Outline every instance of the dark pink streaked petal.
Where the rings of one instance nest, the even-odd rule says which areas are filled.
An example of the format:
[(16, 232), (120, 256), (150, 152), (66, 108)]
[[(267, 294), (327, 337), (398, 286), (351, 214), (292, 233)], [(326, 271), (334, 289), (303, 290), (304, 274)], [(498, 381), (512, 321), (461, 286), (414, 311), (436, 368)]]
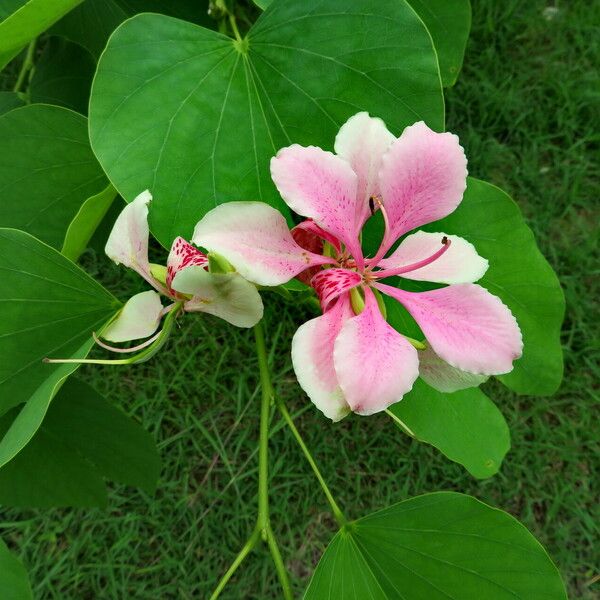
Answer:
[(472, 374), (495, 375), (510, 372), (513, 367), (513, 361), (521, 356), (523, 346), (521, 333), (515, 318), (507, 307), (499, 299), (477, 284), (458, 284), (435, 290), (418, 293), (409, 292), (387, 285), (378, 283), (374, 286), (384, 293), (398, 300), (410, 313), (417, 322), (429, 343), (437, 355), (452, 366)]
[(311, 283), (319, 298), (323, 312), (326, 312), (333, 301), (343, 294), (362, 283), (362, 276), (355, 271), (341, 268), (329, 268), (320, 271), (312, 278)]
[[(324, 248), (324, 241), (326, 241), (334, 247), (336, 251), (340, 252), (340, 242), (330, 234), (317, 225), (312, 219), (307, 219), (291, 229), (292, 237), (298, 245), (314, 254), (322, 255)], [(309, 268), (297, 275), (297, 279), (310, 286), (311, 278), (321, 270), (321, 266), (314, 266)]]
[(173, 291), (172, 286), (172, 282), (178, 271), (190, 266), (198, 266), (207, 268), (208, 264), (208, 257), (194, 246), (181, 237), (177, 237), (173, 243), (167, 261), (167, 270), (166, 283), (170, 291)]

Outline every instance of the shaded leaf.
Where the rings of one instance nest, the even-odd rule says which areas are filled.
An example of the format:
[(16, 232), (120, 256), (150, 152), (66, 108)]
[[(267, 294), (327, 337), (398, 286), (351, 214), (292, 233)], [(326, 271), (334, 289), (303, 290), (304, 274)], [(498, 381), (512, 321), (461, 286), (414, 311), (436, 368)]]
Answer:
[(1, 115), (15, 108), (20, 107), (24, 105), (24, 101), (21, 99), (20, 95), (14, 92), (0, 91), (0, 115)]
[(15, 557), (8, 549), (0, 538), (0, 597), (4, 600), (34, 600), (29, 582), (28, 575), (20, 560)]

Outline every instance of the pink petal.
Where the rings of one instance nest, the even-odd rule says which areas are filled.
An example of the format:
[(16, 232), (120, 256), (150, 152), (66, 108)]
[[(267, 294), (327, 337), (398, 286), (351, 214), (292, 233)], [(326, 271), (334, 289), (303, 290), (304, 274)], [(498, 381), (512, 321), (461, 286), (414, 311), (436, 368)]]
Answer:
[(314, 254), (302, 248), (294, 241), (283, 216), (275, 209), (265, 203), (257, 202), (230, 202), (218, 206), (207, 213), (196, 226), (192, 240), (195, 244), (222, 255), (246, 279), (260, 285), (275, 286), (285, 283), (309, 267), (333, 262), (332, 259)]
[[(312, 219), (307, 219), (291, 229), (292, 236), (295, 242), (303, 248), (315, 254), (322, 255), (324, 248), (324, 241), (329, 242), (338, 252), (341, 250), (339, 241), (330, 234), (317, 225)], [(313, 276), (321, 270), (321, 266), (315, 266), (307, 269), (299, 274), (296, 278), (309, 286)]]
[(114, 342), (124, 342), (139, 339), (147, 338), (155, 332), (159, 325), (163, 308), (159, 294), (151, 290), (136, 294), (127, 301), (118, 315), (101, 334), (102, 338)]
[(418, 375), (418, 361), (417, 352), (413, 346), (384, 320), (372, 290), (365, 288), (365, 308), (359, 315), (347, 320), (335, 341), (334, 352), (334, 364), (340, 386), (351, 409), (358, 414), (369, 415), (382, 411), (392, 404), (399, 401), (411, 388)]
[(390, 228), (386, 236), (386, 250), (403, 234), (424, 224), (438, 220), (453, 212), (461, 201), (466, 186), (467, 168), (467, 161), (457, 136), (449, 133), (437, 133), (428, 128), (422, 121), (406, 128), (398, 139), (394, 141), (383, 158), (379, 181), (381, 193), (390, 224)]
[(443, 239), (447, 238), (451, 243), (444, 254), (426, 266), (401, 274), (402, 278), (450, 284), (475, 282), (484, 275), (488, 267), (488, 261), (479, 256), (474, 246), (463, 238), (443, 233), (430, 233), (419, 231), (411, 235), (407, 236), (389, 258), (380, 261), (378, 267), (385, 269), (392, 269), (420, 262), (434, 254), (441, 248)]
[(488, 375), (479, 375), (460, 370), (450, 365), (439, 357), (433, 350), (429, 344), (426, 349), (419, 352), (419, 376), (429, 385), (440, 392), (451, 393), (460, 390), (479, 386), (488, 379)]
[(334, 421), (338, 421), (348, 414), (350, 410), (338, 383), (333, 361), (334, 344), (340, 330), (347, 319), (353, 315), (348, 298), (342, 296), (328, 312), (301, 325), (294, 335), (292, 342), (292, 361), (299, 384), (319, 410)]
[(357, 210), (357, 176), (347, 162), (331, 153), (316, 147), (303, 147), (295, 144), (279, 151), (277, 155), (271, 159), (271, 176), (283, 199), (298, 214), (312, 218), (321, 227), (344, 243), (356, 261), (360, 263), (362, 254), (358, 237), (361, 224), (356, 223), (355, 217)]
[(335, 139), (335, 153), (348, 162), (358, 177), (358, 201), (356, 207), (356, 223), (360, 228), (370, 215), (369, 198), (380, 194), (379, 183), (379, 173), (383, 156), (391, 144), (395, 140), (395, 136), (389, 132), (381, 119), (370, 117), (367, 112), (360, 112), (351, 117), (341, 128)]
[(431, 291), (419, 293), (408, 292), (383, 284), (374, 284), (377, 288), (401, 302), (417, 322), (436, 354), (453, 367), (475, 374), (493, 375), (506, 373), (512, 370), (514, 360), (521, 356), (523, 346), (521, 333), (515, 318), (507, 307), (495, 296), (477, 284), (459, 284)]
[(362, 276), (355, 271), (341, 268), (331, 268), (319, 271), (312, 279), (311, 283), (319, 298), (323, 312), (327, 311), (330, 304), (342, 294), (361, 284), (362, 280)]
[(166, 283), (170, 291), (172, 291), (171, 285), (174, 277), (178, 271), (189, 266), (196, 266), (207, 267), (208, 263), (208, 257), (184, 239), (178, 236), (173, 243), (167, 261), (167, 270)]

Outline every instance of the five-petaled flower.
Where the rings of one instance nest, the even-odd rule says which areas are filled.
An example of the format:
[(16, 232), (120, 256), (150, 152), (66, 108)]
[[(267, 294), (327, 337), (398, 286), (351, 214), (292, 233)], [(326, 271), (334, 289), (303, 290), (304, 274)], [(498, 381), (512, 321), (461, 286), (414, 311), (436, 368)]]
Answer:
[[(105, 252), (115, 262), (134, 269), (155, 289), (139, 293), (130, 298), (116, 318), (101, 332), (101, 337), (112, 342), (125, 342), (149, 337), (156, 332), (163, 316), (173, 309), (189, 312), (206, 312), (217, 316), (239, 327), (252, 327), (262, 318), (263, 310), (262, 300), (255, 286), (234, 272), (222, 273), (212, 273), (208, 271), (209, 258), (181, 237), (175, 238), (168, 256), (166, 269), (159, 265), (151, 265), (148, 256), (149, 227), (148, 222), (148, 205), (151, 200), (151, 194), (146, 190), (125, 207), (117, 219), (107, 242)], [(133, 349), (140, 349), (152, 343), (157, 335)], [(167, 297), (171, 302), (167, 307), (163, 307), (161, 295)], [(122, 350), (99, 342), (102, 346), (118, 351)]]
[[(509, 372), (523, 350), (519, 326), (508, 308), (498, 298), (474, 283), (485, 274), (488, 264), (468, 241), (454, 235), (419, 231), (401, 238), (416, 228), (445, 217), (457, 208), (466, 188), (467, 160), (455, 134), (433, 132), (422, 121), (406, 128), (398, 139), (390, 133), (381, 120), (359, 112), (344, 124), (335, 139), (335, 154), (316, 147), (293, 145), (283, 149), (271, 161), (271, 176), (284, 201), (297, 213), (309, 218), (290, 232), (283, 215), (267, 204), (258, 202), (230, 202), (212, 209), (196, 226), (192, 242), (225, 257), (245, 279), (264, 286), (278, 286), (297, 276), (310, 282), (318, 294), (324, 314), (305, 323), (294, 334), (291, 359), (299, 382), (319, 410), (335, 421), (351, 411), (366, 415), (383, 410), (409, 392), (419, 373), (428, 383), (446, 392), (477, 385), (490, 376)], [(423, 345), (400, 334), (386, 322), (380, 307), (382, 293), (396, 299), (409, 311), (425, 336)], [(380, 210), (386, 227), (379, 249), (372, 257), (364, 257), (359, 236), (364, 224), (375, 210)], [(381, 281), (392, 276), (447, 285), (417, 294)], [(390, 253), (397, 240), (401, 243)]]

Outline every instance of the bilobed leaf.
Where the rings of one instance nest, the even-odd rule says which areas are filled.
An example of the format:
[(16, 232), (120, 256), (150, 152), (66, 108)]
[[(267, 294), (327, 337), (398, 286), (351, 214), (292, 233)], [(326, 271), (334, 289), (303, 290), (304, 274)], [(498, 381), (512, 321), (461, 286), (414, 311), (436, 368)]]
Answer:
[(486, 274), (478, 283), (500, 298), (511, 310), (517, 320), (523, 334), (524, 346), (523, 357), (516, 361), (513, 372), (498, 378), (509, 388), (520, 394), (549, 395), (557, 390), (562, 379), (563, 363), (560, 334), (565, 308), (564, 296), (556, 274), (538, 249), (532, 232), (525, 222), (518, 207), (510, 197), (500, 189), (486, 182), (470, 178), (463, 200), (456, 211), (441, 221), (423, 228), (427, 230), (459, 235), (473, 243), (480, 255), (488, 259), (490, 266)]
[(94, 151), (120, 194), (129, 202), (146, 187), (152, 191), (154, 198), (150, 215), (151, 228), (162, 244), (168, 247), (176, 235), (190, 236), (196, 222), (216, 204), (236, 199), (261, 200), (287, 211), (269, 176), (269, 159), (282, 147), (294, 142), (331, 148), (339, 126), (359, 109), (383, 118), (392, 131), (399, 134), (405, 126), (422, 119), (438, 131), (444, 127), (443, 100), (436, 57), (428, 31), (404, 0), (353, 0), (337, 4), (311, 0), (300, 2), (276, 0), (260, 17), (241, 43), (215, 32), (165, 16), (142, 14), (127, 21), (114, 32), (99, 62), (90, 104), (90, 135)]
[(84, 0), (29, 0), (0, 22), (0, 70), (13, 58), (33, 39), (52, 25)]
[(411, 5), (424, 22), (432, 37), (438, 56), (443, 87), (450, 87), (455, 83), (461, 68), (471, 25), (471, 8), (469, 0), (408, 0)]
[(55, 250), (24, 232), (8, 229), (0, 229), (0, 362), (0, 415), (19, 404), (26, 403), (11, 427), (0, 441), (0, 466), (11, 460), (31, 438), (39, 426), (54, 395), (64, 380), (77, 366), (70, 364), (45, 364), (41, 361), (46, 357), (61, 358), (84, 357), (92, 346), (91, 332), (99, 329), (118, 310), (120, 303), (106, 290), (75, 265)]
[(93, 235), (108, 212), (118, 193), (110, 183), (103, 191), (89, 198), (84, 202), (79, 211), (74, 217), (67, 230), (61, 253), (72, 261), (76, 261), (88, 245)]
[(543, 548), (524, 526), (507, 513), (490, 507), (472, 497), (452, 492), (438, 492), (409, 499), (355, 521), (336, 535), (321, 559), (305, 594), (305, 600), (343, 599), (348, 600), (396, 600), (404, 598), (412, 600), (447, 600), (451, 598), (497, 600), (531, 599), (566, 600), (566, 593), (558, 571)]
[(502, 414), (490, 399), (478, 388), (466, 389), (449, 394), (438, 392), (418, 378), (409, 394), (389, 409), (395, 418), (400, 420), (401, 427), (406, 427), (415, 438), (434, 446), (450, 459), (461, 464), (476, 478), (486, 478), (495, 474), (499, 469), (503, 459), (510, 447), (510, 432)]
[(92, 79), (95, 71), (95, 61), (89, 52), (80, 46), (58, 37), (51, 37), (36, 64), (29, 87), (31, 101), (37, 103), (44, 103), (62, 106), (83, 114), (87, 114), (88, 103)]
[(67, 228), (85, 200), (105, 188), (108, 182), (89, 145), (87, 130), (87, 120), (81, 115), (62, 107), (46, 105), (28, 105), (0, 116), (0, 186), (2, 197), (0, 204), (0, 226), (22, 229), (57, 248), (61, 248)]
[(0, 94), (0, 115), (1, 115), (15, 108), (23, 106), (24, 102), (21, 97), (17, 93), (13, 92), (2, 91)]
[(19, 559), (18, 559), (9, 551), (4, 542), (0, 538), (0, 597), (4, 600), (33, 600), (33, 597), (27, 572)]

